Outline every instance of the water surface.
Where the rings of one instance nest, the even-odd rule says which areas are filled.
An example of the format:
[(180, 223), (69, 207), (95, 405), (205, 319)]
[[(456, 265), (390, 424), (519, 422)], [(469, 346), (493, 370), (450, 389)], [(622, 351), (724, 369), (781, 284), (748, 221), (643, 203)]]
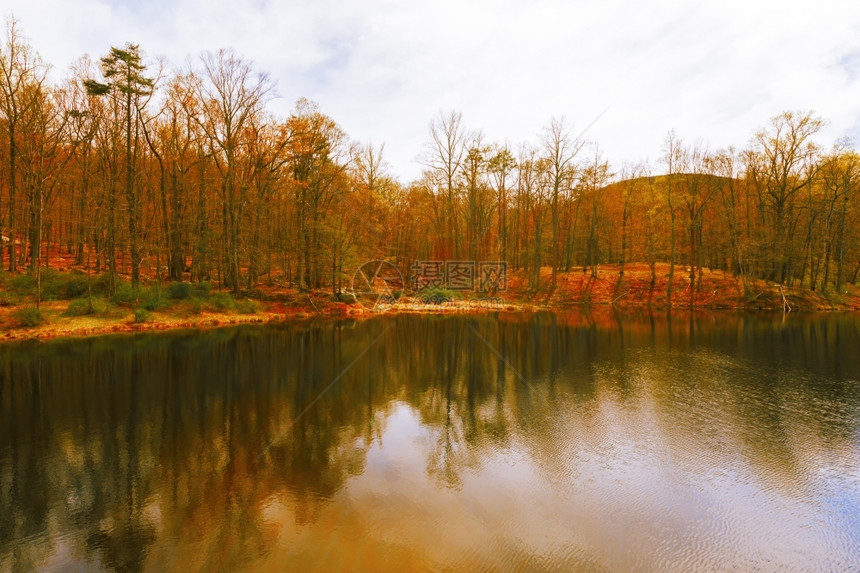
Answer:
[(860, 320), (850, 315), (806, 316), (698, 315), (694, 316), (602, 314), (383, 316), (369, 320), (118, 337), (0, 347), (0, 571), (57, 570), (429, 570), (610, 570), (679, 571), (704, 570), (860, 570)]

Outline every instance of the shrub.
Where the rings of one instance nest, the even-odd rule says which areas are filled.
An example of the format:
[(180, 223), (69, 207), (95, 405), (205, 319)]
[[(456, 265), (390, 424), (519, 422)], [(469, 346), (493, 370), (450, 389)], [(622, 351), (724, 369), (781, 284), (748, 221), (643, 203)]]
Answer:
[(136, 323), (144, 323), (150, 320), (151, 316), (150, 312), (144, 308), (141, 307), (134, 309), (133, 314), (135, 324)]
[(100, 298), (93, 298), (91, 308), (86, 296), (72, 301), (67, 308), (63, 315), (70, 316), (103, 315), (108, 313), (112, 307), (108, 302)]
[(117, 286), (116, 293), (112, 296), (112, 301), (117, 304), (130, 304), (137, 301), (139, 297), (139, 293), (136, 293), (128, 283), (122, 283)]
[(420, 301), (426, 304), (441, 304), (445, 302), (449, 302), (455, 299), (462, 299), (462, 295), (458, 292), (434, 286), (432, 286), (424, 289), (419, 292)]
[(84, 295), (87, 291), (87, 281), (86, 276), (78, 272), (73, 272), (64, 276), (60, 284), (59, 298), (68, 299), (73, 299)]
[[(104, 295), (109, 292), (109, 282), (110, 278), (109, 273), (105, 272), (91, 278), (91, 289), (93, 294), (99, 294)], [(121, 284), (120, 280), (117, 276), (117, 283)]]
[(221, 292), (217, 292), (210, 297), (209, 304), (214, 310), (225, 311), (232, 311), (236, 310), (236, 302), (229, 293)]
[(13, 276), (8, 279), (8, 286), (10, 291), (20, 295), (35, 295), (36, 289), (36, 277), (32, 274), (28, 273)]
[(19, 323), (22, 327), (32, 327), (37, 326), (45, 322), (45, 317), (40, 311), (40, 310), (34, 307), (29, 307), (27, 308), (20, 309), (14, 312), (13, 316)]
[(209, 282), (203, 281), (204, 282), (195, 283), (193, 286), (193, 290), (194, 296), (200, 298), (204, 299), (209, 298), (212, 287)]
[(237, 308), (239, 313), (244, 314), (256, 314), (262, 310), (262, 306), (260, 302), (250, 299), (246, 299), (237, 303)]
[(150, 311), (155, 311), (162, 310), (170, 306), (170, 302), (158, 292), (150, 291), (145, 301), (142, 305), (143, 308)]
[(35, 296), (38, 287), (37, 283), (41, 283), (41, 298), (45, 300), (68, 299), (77, 298), (86, 292), (87, 285), (86, 276), (79, 272), (64, 273), (48, 268), (42, 268), (38, 280), (35, 272), (31, 270), (24, 274), (14, 276), (7, 280), (9, 290), (19, 295)]
[(168, 293), (170, 298), (175, 299), (184, 299), (188, 298), (191, 294), (192, 290), (192, 286), (190, 283), (182, 282), (173, 282), (168, 287)]

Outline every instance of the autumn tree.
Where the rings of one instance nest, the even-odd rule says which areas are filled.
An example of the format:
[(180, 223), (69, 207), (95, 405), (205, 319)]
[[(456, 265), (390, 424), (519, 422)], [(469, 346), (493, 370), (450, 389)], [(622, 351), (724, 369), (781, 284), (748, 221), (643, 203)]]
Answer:
[(676, 221), (677, 198), (675, 197), (676, 175), (682, 172), (686, 161), (685, 150), (682, 140), (676, 136), (674, 129), (670, 131), (664, 140), (662, 161), (666, 164), (667, 170), (665, 189), (665, 196), (668, 209), (670, 225), (668, 230), (670, 242), (668, 283), (666, 296), (668, 305), (672, 306), (674, 270), (676, 253)]
[(516, 169), (516, 160), (509, 148), (505, 145), (492, 148), (490, 157), (487, 163), (487, 169), (495, 197), (497, 230), (497, 260), (506, 262), (508, 251), (508, 220), (509, 198), (513, 175)]
[(145, 75), (146, 67), (142, 61), (139, 45), (128, 43), (122, 48), (112, 47), (108, 55), (101, 58), (101, 70), (104, 82), (88, 79), (85, 84), (89, 93), (98, 96), (109, 96), (120, 106), (124, 125), (124, 182), (132, 272), (131, 280), (133, 289), (137, 289), (140, 278), (141, 251), (139, 243), (140, 189), (136, 179), (137, 162), (141, 147), (140, 126), (144, 109), (154, 91), (155, 80)]
[(40, 97), (44, 90), (48, 67), (19, 33), (17, 21), (12, 17), (7, 23), (5, 43), (0, 47), (0, 113), (5, 125), (4, 133), (7, 144), (7, 155), (6, 159), (8, 188), (7, 207), (8, 218), (5, 225), (2, 224), (2, 195), (0, 195), (0, 230), (5, 231), (9, 239), (9, 271), (16, 271), (17, 265), (18, 221), (17, 217), (19, 161), (18, 152), (21, 143), (32, 135), (24, 132), (23, 122), (28, 121), (32, 126), (32, 118), (40, 113), (36, 108), (42, 104)]
[(332, 119), (321, 112), (317, 104), (305, 99), (300, 99), (293, 114), (288, 120), (291, 139), (289, 151), (296, 207), (296, 228), (298, 255), (298, 281), (300, 288), (318, 288), (322, 286), (325, 230), (326, 215), (335, 200), (337, 208), (345, 208), (344, 198), (337, 193), (343, 189), (339, 179), (348, 167), (348, 149), (346, 135)]
[(766, 261), (765, 278), (785, 284), (794, 279), (799, 261), (796, 232), (800, 214), (797, 196), (812, 184), (818, 168), (819, 147), (810, 139), (823, 127), (823, 121), (811, 112), (785, 112), (771, 119), (769, 126), (756, 132), (750, 152), (746, 156), (746, 177), (757, 197), (758, 208), (763, 228), (767, 230), (763, 244), (762, 258)]
[(550, 189), (549, 202), (551, 225), (551, 257), (552, 271), (550, 289), (555, 290), (561, 262), (561, 209), (565, 200), (573, 190), (576, 176), (576, 165), (574, 161), (578, 153), (582, 148), (585, 142), (571, 137), (566, 120), (562, 117), (552, 119), (542, 134), (541, 141), (543, 154), (547, 165)]
[(206, 53), (201, 56), (203, 80), (197, 86), (202, 113), (197, 120), (207, 140), (207, 147), (220, 177), (219, 195), (224, 220), (225, 284), (237, 294), (240, 288), (240, 267), (241, 221), (249, 187), (247, 176), (247, 159), (244, 155), (247, 140), (243, 139), (243, 131), (250, 128), (255, 117), (261, 113), (273, 87), (267, 74), (255, 71), (253, 65), (231, 50), (222, 49), (214, 53)]
[(646, 163), (641, 162), (631, 165), (625, 165), (621, 172), (621, 191), (620, 195), (621, 209), (621, 240), (619, 270), (619, 283), (624, 275), (630, 243), (630, 223), (638, 197), (644, 193), (643, 186), (644, 180), (648, 175), (648, 167)]
[(442, 246), (442, 255), (457, 257), (461, 255), (461, 244), (457, 208), (459, 189), (458, 183), (468, 151), (467, 143), (471, 137), (462, 124), (462, 114), (452, 111), (447, 114), (440, 112), (439, 117), (430, 123), (430, 133), (432, 141), (428, 146), (422, 161), (427, 169), (427, 176), (436, 193), (442, 200), (441, 218), (443, 227)]
[(517, 199), (518, 207), (523, 213), (523, 223), (521, 232), (525, 238), (523, 246), (524, 253), (522, 265), (526, 268), (530, 290), (535, 291), (540, 288), (540, 273), (543, 260), (543, 237), (546, 212), (551, 199), (552, 188), (551, 169), (548, 159), (540, 155), (538, 149), (527, 147), (521, 151), (517, 171)]
[(583, 262), (583, 274), (590, 266), (592, 278), (597, 276), (597, 267), (601, 257), (600, 230), (604, 213), (604, 195), (605, 188), (611, 176), (609, 163), (601, 155), (599, 151), (595, 151), (594, 157), (580, 168), (578, 201), (584, 205), (587, 212), (588, 222), (587, 233), (585, 245), (585, 258)]
[(824, 204), (822, 216), (822, 227), (823, 243), (821, 256), (823, 265), (821, 284), (821, 291), (827, 290), (830, 280), (830, 271), (832, 262), (836, 263), (835, 289), (841, 293), (845, 276), (845, 253), (846, 219), (849, 207), (856, 199), (857, 192), (860, 187), (860, 158), (856, 151), (849, 149), (847, 140), (838, 143), (830, 154), (822, 159), (820, 173)]
[(702, 229), (705, 212), (717, 188), (709, 174), (709, 169), (710, 162), (708, 154), (701, 146), (695, 145), (683, 154), (686, 159), (686, 172), (678, 182), (680, 200), (686, 219), (689, 244), (689, 301), (690, 307), (694, 306), (697, 282), (696, 278), (698, 273), (700, 288), (702, 273), (702, 263), (700, 247), (702, 240)]
[(485, 156), (488, 148), (482, 144), (482, 137), (481, 133), (474, 133), (468, 144), (468, 148), (463, 163), (462, 175), (465, 200), (464, 208), (465, 222), (466, 250), (469, 260), (476, 261), (484, 257), (487, 251), (488, 235), (492, 222), (492, 205), (486, 182), (487, 160)]
[(396, 211), (400, 195), (400, 188), (396, 180), (388, 174), (390, 166), (385, 159), (383, 144), (376, 146), (371, 143), (352, 146), (351, 154), (352, 178), (356, 187), (355, 205), (362, 221), (360, 238), (365, 246), (371, 247), (368, 257), (383, 259), (395, 254), (404, 255), (396, 247), (396, 236), (400, 233), (403, 222), (397, 219)]

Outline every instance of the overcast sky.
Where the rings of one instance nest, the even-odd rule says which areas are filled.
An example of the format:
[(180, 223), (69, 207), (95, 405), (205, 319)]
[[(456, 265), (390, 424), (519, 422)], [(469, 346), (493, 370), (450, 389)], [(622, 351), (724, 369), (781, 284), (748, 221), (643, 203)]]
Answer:
[(54, 67), (53, 77), (63, 77), (70, 63), (85, 53), (99, 58), (113, 46), (135, 41), (148, 56), (165, 55), (175, 68), (204, 51), (230, 46), (276, 80), (278, 97), (269, 108), (284, 117), (301, 96), (316, 101), (354, 140), (384, 145), (391, 173), (406, 181), (421, 174), (418, 158), (429, 137), (429, 122), (443, 110), (460, 111), (466, 128), (482, 130), (486, 141), (509, 142), (516, 150), (522, 142), (534, 142), (552, 117), (566, 116), (575, 136), (600, 116), (587, 133), (618, 170), (623, 161), (651, 160), (656, 172), (663, 138), (671, 127), (687, 142), (702, 141), (712, 149), (732, 145), (744, 147), (754, 131), (783, 110), (814, 110), (829, 122), (819, 141), (826, 145), (847, 134), (860, 144), (860, 6), (856, 0), (813, 2), (708, 1), (704, 2), (437, 0), (419, 2), (394, 0), (236, 1), (213, 0), (0, 0), (3, 16), (14, 14), (33, 47)]

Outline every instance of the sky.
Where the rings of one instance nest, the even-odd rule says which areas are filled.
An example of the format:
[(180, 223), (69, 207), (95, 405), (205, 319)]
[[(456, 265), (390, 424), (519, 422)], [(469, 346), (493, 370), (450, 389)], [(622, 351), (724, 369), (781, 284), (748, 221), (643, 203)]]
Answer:
[(524, 143), (536, 144), (552, 118), (565, 118), (572, 136), (590, 140), (583, 153), (601, 152), (619, 173), (626, 163), (648, 160), (654, 173), (661, 172), (661, 144), (671, 128), (685, 141), (713, 149), (747, 146), (754, 132), (784, 110), (812, 110), (828, 122), (817, 138), (826, 148), (845, 135), (860, 145), (860, 5), (854, 0), (808, 2), (784, 1), (675, 1), (437, 0), (420, 2), (401, 0), (229, 1), (219, 0), (0, 0), (0, 14), (15, 17), (28, 41), (52, 67), (55, 80), (67, 76), (69, 64), (84, 54), (97, 58), (128, 42), (138, 43), (147, 57), (166, 56), (171, 69), (199, 65), (200, 53), (230, 47), (272, 77), (278, 97), (268, 104), (271, 112), (286, 118), (298, 98), (312, 99), (357, 143), (384, 144), (389, 173), (405, 183), (420, 176), (433, 118), (453, 110), (461, 113), (464, 128), (482, 131), (486, 143), (508, 144), (516, 152)]

